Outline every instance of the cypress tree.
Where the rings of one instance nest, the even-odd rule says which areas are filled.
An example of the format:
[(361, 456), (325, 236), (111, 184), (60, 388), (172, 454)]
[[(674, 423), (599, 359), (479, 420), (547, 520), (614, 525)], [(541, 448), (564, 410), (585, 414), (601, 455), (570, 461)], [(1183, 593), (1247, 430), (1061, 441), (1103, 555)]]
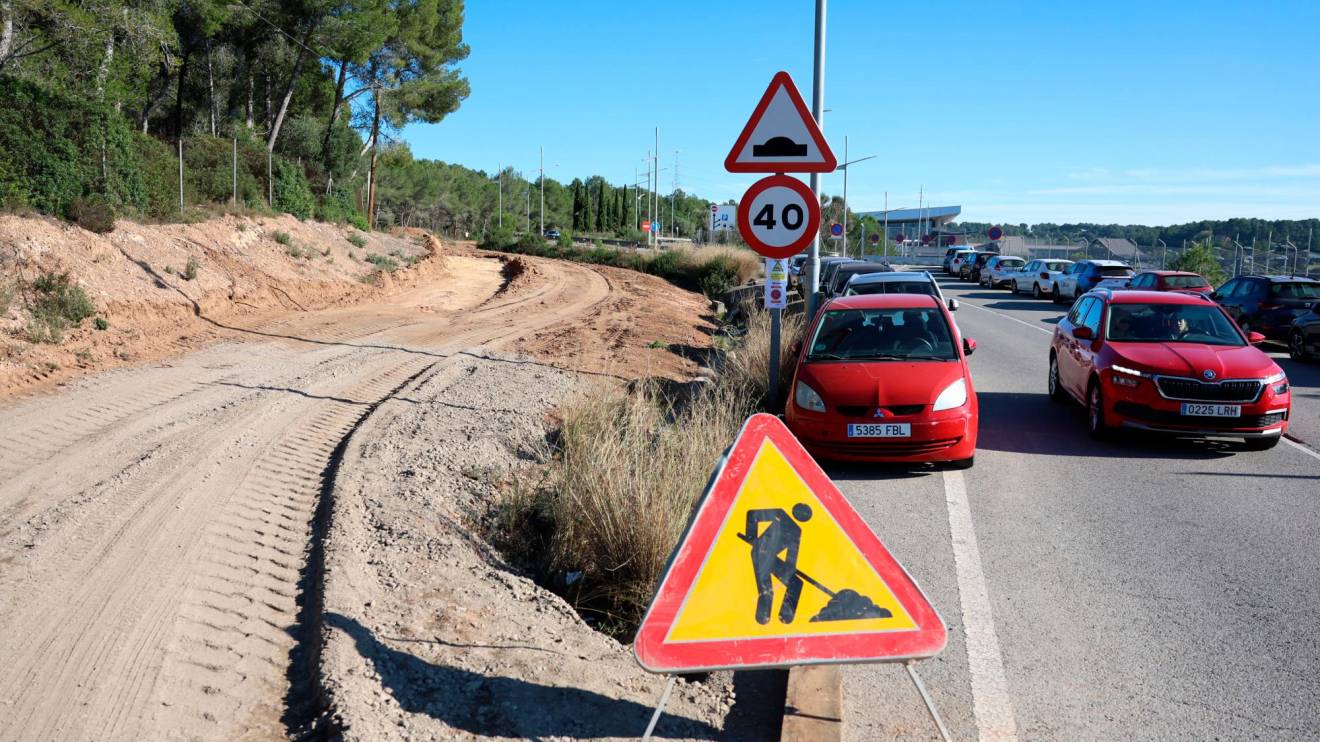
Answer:
[(605, 231), (605, 206), (606, 202), (605, 195), (605, 184), (604, 179), (600, 179), (598, 186), (595, 223), (596, 231), (601, 232)]

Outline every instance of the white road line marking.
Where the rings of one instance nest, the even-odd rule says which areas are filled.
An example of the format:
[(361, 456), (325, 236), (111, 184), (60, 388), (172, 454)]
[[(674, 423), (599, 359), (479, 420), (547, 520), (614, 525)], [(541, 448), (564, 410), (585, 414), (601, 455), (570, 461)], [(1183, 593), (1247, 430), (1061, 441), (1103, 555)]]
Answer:
[(1306, 446), (1285, 437), (1281, 439), (1283, 443), (1287, 444), (1309, 456), (1318, 460), (1320, 460), (1320, 454)]
[(1003, 318), (1051, 335), (1053, 334), (1053, 330), (1043, 328), (1029, 322), (1024, 321), (966, 300), (960, 300), (960, 305), (970, 306)]
[(974, 716), (980, 740), (1017, 740), (1013, 706), (1010, 698), (985, 580), (962, 472), (944, 471), (943, 479), (951, 531), (971, 682)]

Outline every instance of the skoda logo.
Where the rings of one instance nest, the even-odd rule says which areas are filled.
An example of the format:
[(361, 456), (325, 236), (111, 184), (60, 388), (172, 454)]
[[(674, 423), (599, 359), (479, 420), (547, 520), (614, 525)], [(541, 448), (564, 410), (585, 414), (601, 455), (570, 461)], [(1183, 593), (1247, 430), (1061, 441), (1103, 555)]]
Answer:
[(1207, 380), (1212, 380), (1216, 378), (1216, 372), (1207, 368), (1203, 373), (1203, 377)]

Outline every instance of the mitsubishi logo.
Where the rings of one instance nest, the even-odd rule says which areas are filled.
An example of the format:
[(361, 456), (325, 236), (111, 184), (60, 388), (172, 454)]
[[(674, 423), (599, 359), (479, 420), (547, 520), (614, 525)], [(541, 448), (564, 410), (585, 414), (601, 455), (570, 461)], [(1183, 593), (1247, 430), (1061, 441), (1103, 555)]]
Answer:
[(1216, 378), (1216, 372), (1209, 369), (1203, 370), (1203, 377), (1207, 380), (1212, 380)]
[(880, 408), (877, 408), (874, 413), (873, 417), (878, 418), (883, 418), (887, 416), (886, 411)]

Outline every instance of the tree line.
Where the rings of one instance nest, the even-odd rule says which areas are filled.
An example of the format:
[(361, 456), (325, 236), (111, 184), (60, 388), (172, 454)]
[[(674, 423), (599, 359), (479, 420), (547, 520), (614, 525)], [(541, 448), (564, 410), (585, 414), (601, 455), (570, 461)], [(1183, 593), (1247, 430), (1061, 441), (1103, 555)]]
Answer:
[[(1111, 238), (1126, 238), (1144, 248), (1157, 245), (1160, 239), (1171, 248), (1201, 242), (1220, 244), (1235, 240), (1249, 247), (1253, 241), (1263, 244), (1270, 240), (1277, 244), (1290, 240), (1301, 249), (1306, 249), (1308, 237), (1320, 241), (1320, 219), (1286, 220), (1272, 220), (1248, 218), (1233, 218), (1224, 220), (1205, 220), (1161, 227), (1138, 225), (1075, 223), (1004, 224), (1000, 226), (1006, 235), (1024, 236), (1045, 242), (1068, 243), (1096, 237)], [(967, 230), (976, 235), (984, 235), (993, 224), (976, 222), (960, 222), (950, 226)], [(1314, 242), (1313, 248), (1320, 247), (1320, 242)]]

